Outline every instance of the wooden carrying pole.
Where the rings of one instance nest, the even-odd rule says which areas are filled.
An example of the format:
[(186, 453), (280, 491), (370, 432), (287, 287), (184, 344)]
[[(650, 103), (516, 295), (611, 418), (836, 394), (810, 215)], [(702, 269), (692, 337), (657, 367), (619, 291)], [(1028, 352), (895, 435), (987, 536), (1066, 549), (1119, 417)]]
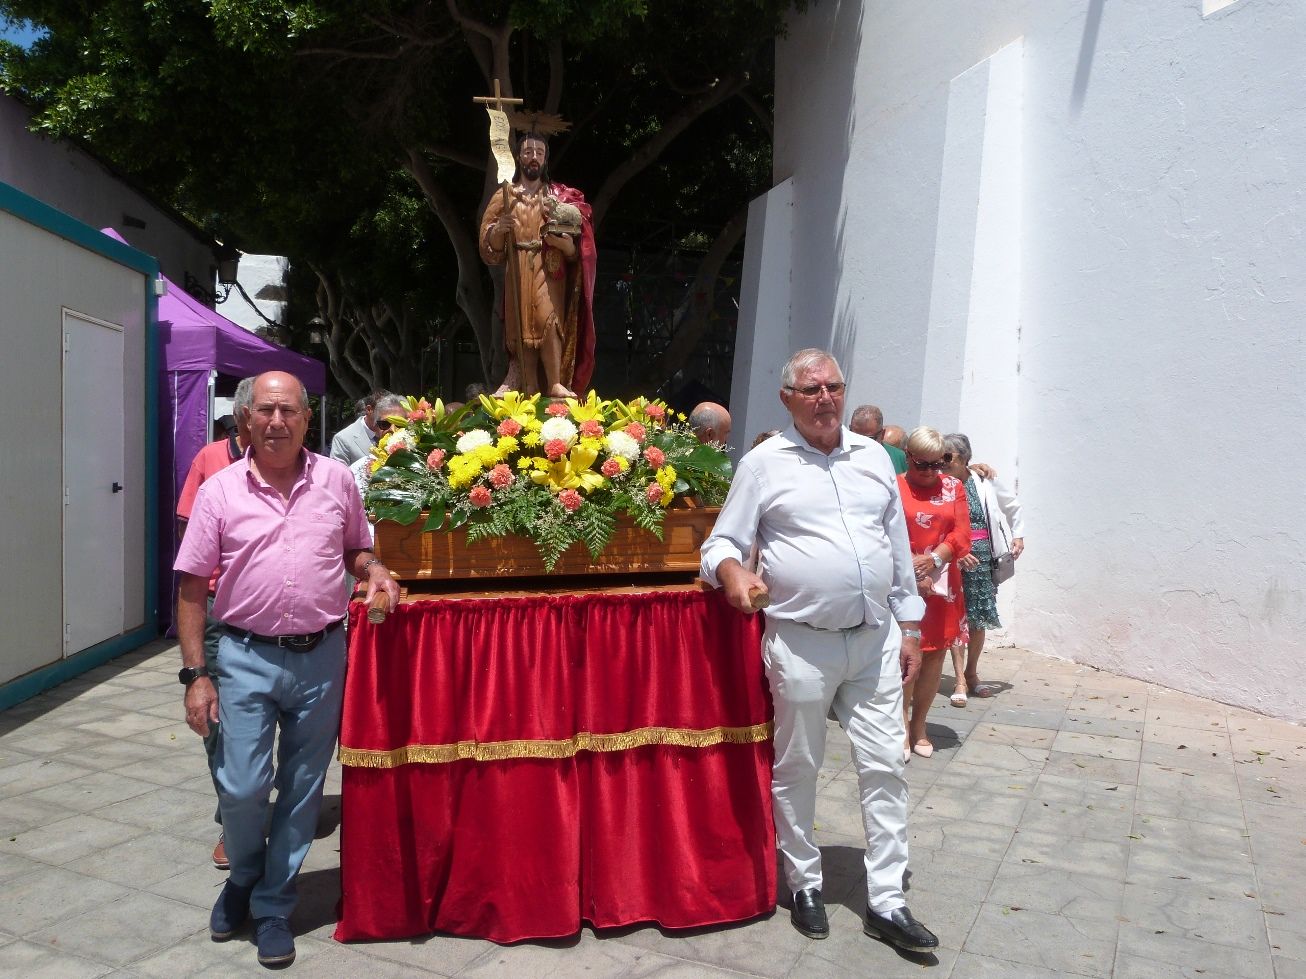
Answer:
[(384, 623), (390, 610), (390, 602), (388, 594), (382, 591), (376, 593), (369, 605), (367, 613), (368, 622), (375, 625)]

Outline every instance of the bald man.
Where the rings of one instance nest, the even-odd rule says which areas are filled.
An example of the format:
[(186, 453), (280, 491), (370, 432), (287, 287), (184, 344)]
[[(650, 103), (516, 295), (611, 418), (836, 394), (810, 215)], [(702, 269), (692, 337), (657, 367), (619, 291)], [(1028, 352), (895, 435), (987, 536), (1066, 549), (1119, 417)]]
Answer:
[(727, 444), (731, 433), (731, 418), (727, 409), (719, 404), (711, 402), (702, 402), (695, 407), (689, 417), (689, 422), (698, 440), (703, 443), (716, 443), (723, 446)]
[(907, 466), (905, 454), (901, 448), (889, 442), (886, 435), (890, 429), (883, 424), (883, 412), (877, 405), (865, 404), (855, 408), (849, 423), (850, 430), (880, 443), (892, 460), (896, 474), (906, 473)]
[[(345, 571), (367, 584), (367, 602), (381, 590), (397, 605), (400, 591), (385, 567), (371, 552), (368, 523), (348, 467), (303, 448), (311, 414), (304, 385), (284, 371), (258, 375), (244, 411), (250, 427), (250, 453), (201, 484), (175, 566), (180, 575), (177, 623), (183, 663), (180, 673), (187, 724), (203, 738), (217, 725), (214, 777), (219, 797), (230, 876), (210, 915), (212, 940), (230, 940), (252, 915), (259, 962), (266, 966), (287, 966), (296, 956), (288, 919), (296, 903), (296, 877), (315, 834), (325, 775), (339, 731), (346, 655), (343, 624), (347, 608)], [(215, 666), (222, 687), (214, 686), (204, 656), (205, 607), (209, 578), (220, 567), (211, 615), (222, 623)], [(266, 819), (274, 783), (278, 793), (269, 824)], [(273, 746), (279, 728), (275, 773)]]

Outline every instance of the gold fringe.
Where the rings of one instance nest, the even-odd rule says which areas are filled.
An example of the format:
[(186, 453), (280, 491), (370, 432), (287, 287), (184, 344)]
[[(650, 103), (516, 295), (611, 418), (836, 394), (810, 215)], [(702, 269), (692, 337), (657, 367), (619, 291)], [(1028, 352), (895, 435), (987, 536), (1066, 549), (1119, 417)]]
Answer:
[(559, 740), (521, 740), (481, 743), (469, 741), (438, 745), (409, 745), (390, 750), (357, 749), (340, 746), (337, 758), (344, 766), (387, 769), (413, 763), (442, 764), (459, 760), (494, 761), (527, 758), (561, 759), (574, 756), (579, 751), (612, 752), (652, 745), (703, 748), (722, 743), (751, 744), (771, 739), (773, 726), (770, 721), (745, 727), (717, 727), (701, 730), (659, 727), (649, 727), (616, 734), (599, 734), (581, 732), (570, 738)]

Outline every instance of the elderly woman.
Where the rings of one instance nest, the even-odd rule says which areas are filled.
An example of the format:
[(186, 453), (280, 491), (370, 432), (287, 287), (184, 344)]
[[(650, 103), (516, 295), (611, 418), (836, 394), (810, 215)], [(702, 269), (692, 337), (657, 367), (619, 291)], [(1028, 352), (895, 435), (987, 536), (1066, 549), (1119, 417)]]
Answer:
[(952, 655), (956, 681), (951, 699), (952, 706), (965, 707), (968, 694), (983, 697), (990, 695), (980, 684), (976, 668), (985, 643), (987, 630), (1001, 626), (996, 605), (996, 585), (993, 575), (995, 565), (1003, 555), (1010, 553), (1014, 561), (1024, 550), (1024, 532), (1020, 506), (1015, 496), (994, 478), (985, 478), (969, 470), (972, 454), (971, 442), (964, 434), (954, 433), (944, 437), (945, 449), (952, 455), (949, 474), (964, 482), (971, 526), (971, 553), (960, 560), (966, 615), (969, 632), (964, 659), (960, 642), (954, 646)]
[(961, 481), (944, 473), (954, 462), (938, 432), (928, 427), (918, 427), (911, 432), (905, 444), (908, 470), (898, 477), (919, 591), (925, 597), (926, 611), (921, 627), (922, 666), (916, 679), (904, 689), (904, 711), (908, 734), (904, 758), (912, 752), (928, 758), (934, 751), (926, 732), (926, 718), (939, 684), (944, 656), (961, 632), (964, 605), (961, 595), (961, 576), (956, 562), (970, 554), (970, 521), (966, 495)]

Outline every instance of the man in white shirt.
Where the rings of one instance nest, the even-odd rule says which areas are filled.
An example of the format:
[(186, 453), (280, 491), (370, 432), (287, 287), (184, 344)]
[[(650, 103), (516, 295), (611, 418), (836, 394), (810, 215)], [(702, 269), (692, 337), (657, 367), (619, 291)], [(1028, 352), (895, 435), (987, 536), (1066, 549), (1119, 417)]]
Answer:
[[(836, 360), (827, 351), (808, 349), (794, 354), (783, 368), (780, 398), (792, 416), (792, 425), (743, 456), (712, 534), (702, 547), (702, 577), (723, 590), (729, 603), (743, 612), (753, 612), (760, 594), (770, 597), (762, 651), (775, 708), (773, 811), (788, 884), (794, 896), (792, 923), (808, 938), (826, 938), (830, 932), (822, 898), (821, 856), (813, 837), (816, 781), (824, 756), (827, 712), (832, 708), (850, 738), (859, 784), (867, 846), (868, 907), (863, 931), (909, 951), (924, 952), (937, 948), (939, 939), (910, 915), (901, 886), (907, 865), (907, 788), (904, 777), (902, 682), (920, 670), (919, 625), (925, 606), (916, 589), (906, 524), (893, 465), (878, 444), (843, 427), (844, 380)], [(754, 545), (758, 550), (758, 572), (744, 567)]]

